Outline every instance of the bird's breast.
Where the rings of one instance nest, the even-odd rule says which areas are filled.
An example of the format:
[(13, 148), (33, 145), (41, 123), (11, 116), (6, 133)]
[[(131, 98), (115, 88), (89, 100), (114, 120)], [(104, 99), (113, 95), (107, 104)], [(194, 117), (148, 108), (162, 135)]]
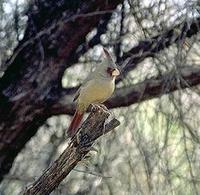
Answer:
[(114, 90), (115, 85), (114, 80), (99, 79), (95, 79), (87, 82), (85, 86), (81, 89), (80, 94), (78, 101), (81, 104), (87, 104), (89, 107), (89, 104), (94, 103), (101, 103), (108, 99), (112, 94)]

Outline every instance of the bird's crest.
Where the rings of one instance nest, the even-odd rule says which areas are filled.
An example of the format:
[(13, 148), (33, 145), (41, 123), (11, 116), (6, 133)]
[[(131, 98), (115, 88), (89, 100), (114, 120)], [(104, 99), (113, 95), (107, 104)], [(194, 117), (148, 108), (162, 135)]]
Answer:
[(107, 49), (103, 47), (104, 55), (105, 53), (106, 58), (113, 61), (114, 63), (114, 60), (110, 53)]

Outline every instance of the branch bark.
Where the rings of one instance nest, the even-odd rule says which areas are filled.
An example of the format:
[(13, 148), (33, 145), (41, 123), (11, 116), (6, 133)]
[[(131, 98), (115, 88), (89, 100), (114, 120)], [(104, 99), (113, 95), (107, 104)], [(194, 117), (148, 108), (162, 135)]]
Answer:
[(173, 71), (166, 74), (160, 77), (161, 76), (154, 78), (148, 79), (143, 82), (116, 90), (115, 96), (111, 98), (104, 104), (109, 108), (124, 107), (147, 100), (161, 96), (165, 94), (168, 94), (176, 91), (177, 90), (182, 90), (187, 88), (191, 88), (197, 85), (199, 85), (200, 81), (200, 68), (184, 67), (186, 68), (182, 68), (179, 72)]
[[(196, 67), (185, 67), (178, 72), (174, 71), (158, 77), (151, 78), (139, 83), (125, 87), (120, 88), (116, 89), (114, 95), (110, 99), (105, 102), (105, 105), (109, 108), (113, 108), (124, 107), (147, 100), (154, 98), (173, 92), (177, 90), (182, 90), (186, 88), (194, 87), (200, 83), (200, 68)], [(53, 115), (58, 114), (73, 114), (75, 110), (74, 109), (75, 107), (73, 102), (72, 104), (72, 98), (73, 100), (72, 94), (69, 95), (69, 91), (65, 92), (65, 89), (63, 89), (62, 97), (61, 100), (54, 104), (49, 111)], [(71, 89), (71, 93), (73, 94), (73, 89)]]
[(81, 127), (79, 131), (75, 137), (70, 140), (68, 147), (64, 151), (57, 160), (53, 162), (51, 166), (47, 169), (44, 172), (34, 183), (23, 192), (24, 195), (39, 195), (50, 194), (60, 183), (70, 172), (84, 157), (90, 150), (95, 141), (101, 136), (109, 132), (115, 128), (120, 124), (117, 119), (113, 119), (110, 121), (106, 121), (110, 119), (109, 118), (110, 114), (106, 111), (102, 109), (98, 109), (94, 108)]
[(127, 75), (128, 72), (136, 68), (136, 66), (146, 58), (149, 57), (153, 57), (157, 54), (162, 50), (167, 48), (174, 44), (179, 44), (183, 43), (186, 38), (189, 38), (196, 34), (200, 31), (200, 17), (197, 18), (195, 18), (190, 21), (186, 21), (183, 23), (177, 25), (163, 33), (155, 36), (147, 40), (143, 40), (139, 42), (137, 46), (133, 47), (130, 51), (126, 53), (120, 58), (119, 59), (119, 63), (122, 64), (126, 59), (130, 57), (130, 59), (123, 71), (123, 76), (116, 81), (118, 82)]

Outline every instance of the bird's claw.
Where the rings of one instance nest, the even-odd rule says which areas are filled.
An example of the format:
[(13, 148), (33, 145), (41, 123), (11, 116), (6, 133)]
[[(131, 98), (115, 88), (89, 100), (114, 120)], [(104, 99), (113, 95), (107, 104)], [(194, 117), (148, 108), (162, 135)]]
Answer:
[(103, 104), (101, 104), (97, 105), (103, 109), (103, 110), (108, 111), (108, 108)]
[(94, 111), (94, 112), (99, 110), (102, 109), (107, 112), (108, 112), (108, 109), (105, 105), (101, 104), (91, 104), (91, 110)]

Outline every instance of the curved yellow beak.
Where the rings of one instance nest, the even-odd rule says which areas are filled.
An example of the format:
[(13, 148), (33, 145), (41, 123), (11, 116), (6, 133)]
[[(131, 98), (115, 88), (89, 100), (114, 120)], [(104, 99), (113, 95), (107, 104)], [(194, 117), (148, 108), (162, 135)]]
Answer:
[(112, 70), (112, 76), (116, 76), (120, 75), (120, 73), (118, 69), (116, 68)]

